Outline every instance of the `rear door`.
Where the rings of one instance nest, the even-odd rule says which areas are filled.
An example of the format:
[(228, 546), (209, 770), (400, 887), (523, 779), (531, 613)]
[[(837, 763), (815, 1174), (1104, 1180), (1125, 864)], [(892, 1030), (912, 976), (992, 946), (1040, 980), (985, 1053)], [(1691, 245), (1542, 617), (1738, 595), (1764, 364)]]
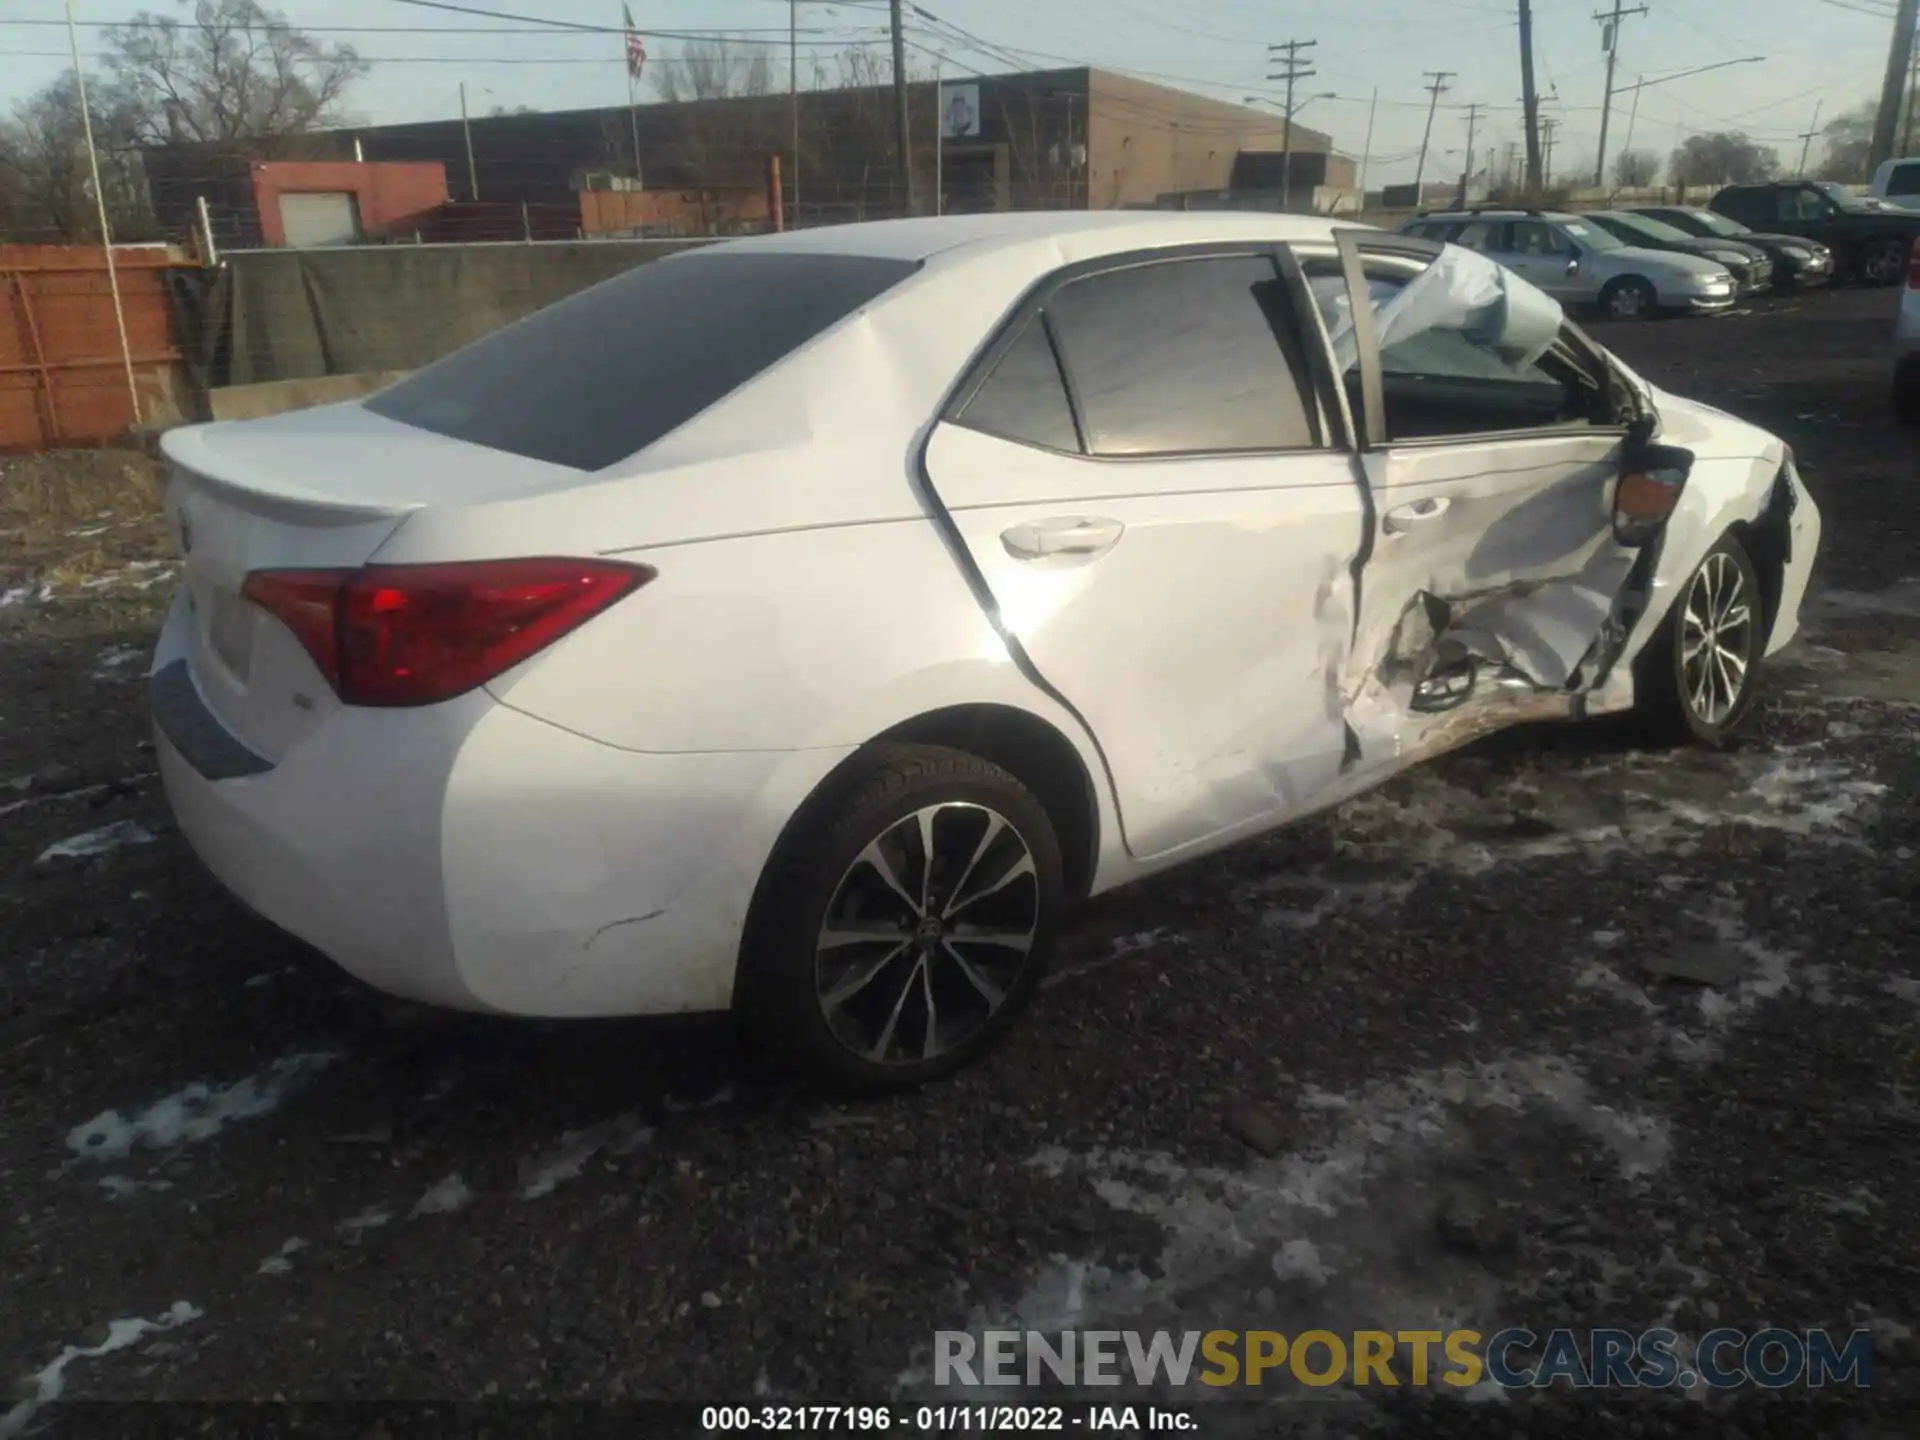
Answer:
[(1363, 770), (1381, 768), (1463, 737), (1456, 712), (1497, 717), (1527, 693), (1558, 696), (1593, 684), (1636, 556), (1612, 538), (1612, 496), (1631, 402), (1617, 389), (1605, 363), (1544, 295), (1476, 256), (1346, 231), (1335, 250), (1303, 255), (1360, 436), (1373, 520), (1361, 575), (1358, 620), (1341, 687)]
[(1339, 777), (1347, 745), (1337, 681), (1353, 630), (1354, 566), (1365, 530), (1363, 496), (1349, 454), (1334, 445), (1297, 325), (1311, 304), (1296, 269), (1288, 276), (1271, 246), (1137, 254), (1058, 273), (1008, 324), (936, 426), (925, 452), (926, 473), (1008, 639), (1049, 687), (1085, 720), (1109, 765), (1128, 851), (1143, 858), (1310, 808)]

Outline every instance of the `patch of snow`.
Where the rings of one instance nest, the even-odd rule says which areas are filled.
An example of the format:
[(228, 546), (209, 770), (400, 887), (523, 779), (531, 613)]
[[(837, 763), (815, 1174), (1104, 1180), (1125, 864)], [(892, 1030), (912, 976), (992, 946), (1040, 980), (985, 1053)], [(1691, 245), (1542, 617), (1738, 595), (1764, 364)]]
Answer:
[(293, 1267), (291, 1257), (309, 1247), (309, 1242), (299, 1237), (293, 1237), (286, 1241), (275, 1254), (260, 1262), (256, 1273), (264, 1275), (282, 1275), (290, 1272)]
[(589, 1160), (603, 1151), (615, 1156), (626, 1156), (652, 1139), (653, 1130), (629, 1113), (578, 1131), (567, 1130), (551, 1151), (523, 1162), (520, 1173), (520, 1195), (523, 1200), (540, 1199), (550, 1194), (561, 1185), (579, 1177)]
[(234, 1123), (267, 1115), (329, 1065), (342, 1057), (339, 1051), (297, 1053), (277, 1060), (266, 1070), (217, 1087), (198, 1081), (154, 1102), (129, 1117), (110, 1109), (70, 1131), (66, 1144), (79, 1160), (120, 1161), (139, 1147), (164, 1151), (211, 1139)]
[(117, 1174), (99, 1177), (97, 1184), (109, 1197), (116, 1200), (125, 1199), (143, 1193), (158, 1193), (173, 1189), (171, 1182), (165, 1179), (139, 1179)]
[(1302, 1237), (1287, 1240), (1272, 1258), (1271, 1267), (1274, 1275), (1277, 1279), (1302, 1281), (1315, 1288), (1322, 1288), (1328, 1283), (1332, 1273), (1323, 1262), (1318, 1248), (1313, 1241)]
[(1187, 937), (1172, 932), (1165, 927), (1156, 927), (1149, 930), (1118, 937), (1111, 942), (1105, 955), (1071, 966), (1055, 970), (1043, 977), (1039, 984), (1043, 990), (1091, 972), (1105, 968), (1132, 954), (1161, 945), (1177, 946), (1190, 943)]
[(36, 860), (36, 865), (62, 859), (87, 859), (106, 855), (125, 847), (152, 843), (157, 836), (134, 821), (120, 821), (55, 843), (43, 851)]
[(0, 1440), (12, 1440), (24, 1434), (37, 1411), (60, 1400), (66, 1388), (66, 1370), (77, 1360), (100, 1358), (135, 1345), (148, 1334), (169, 1331), (202, 1317), (203, 1312), (188, 1302), (177, 1301), (157, 1319), (134, 1317), (110, 1321), (106, 1339), (96, 1346), (66, 1346), (55, 1359), (29, 1379), (33, 1390), (0, 1417)]
[(357, 1244), (367, 1231), (388, 1225), (393, 1217), (391, 1210), (379, 1204), (369, 1206), (357, 1215), (338, 1224), (337, 1229), (349, 1244)]
[(92, 678), (103, 681), (110, 681), (137, 678), (128, 673), (129, 669), (145, 659), (148, 652), (137, 647), (120, 646), (105, 650), (96, 658), (92, 672)]
[(418, 1218), (422, 1216), (451, 1214), (461, 1209), (473, 1199), (473, 1193), (460, 1174), (455, 1172), (427, 1190), (410, 1212), (410, 1218)]
[(1920, 1005), (1920, 979), (1901, 976), (1887, 976), (1882, 978), (1882, 986), (1889, 995), (1912, 1004)]

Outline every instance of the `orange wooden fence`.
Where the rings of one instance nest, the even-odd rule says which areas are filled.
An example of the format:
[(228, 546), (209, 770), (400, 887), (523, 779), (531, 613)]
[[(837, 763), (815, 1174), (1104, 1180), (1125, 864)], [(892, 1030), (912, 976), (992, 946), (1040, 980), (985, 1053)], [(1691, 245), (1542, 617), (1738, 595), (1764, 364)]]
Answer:
[(190, 263), (165, 246), (117, 247), (114, 255), (140, 407), (138, 418), (129, 391), (103, 248), (96, 246), (0, 245), (0, 452), (107, 443), (125, 435), (137, 425), (178, 420), (183, 359), (174, 342), (165, 282), (168, 269)]

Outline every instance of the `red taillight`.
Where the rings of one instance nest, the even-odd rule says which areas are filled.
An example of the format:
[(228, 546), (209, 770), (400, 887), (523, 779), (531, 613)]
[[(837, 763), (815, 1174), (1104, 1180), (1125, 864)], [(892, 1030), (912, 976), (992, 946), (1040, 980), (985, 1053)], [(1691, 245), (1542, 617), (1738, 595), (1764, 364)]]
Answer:
[(260, 571), (248, 575), (242, 594), (286, 623), (342, 699), (351, 705), (397, 707), (433, 704), (470, 691), (535, 654), (654, 577), (651, 567), (604, 560), (523, 559), (464, 563), (376, 566), (348, 571)]

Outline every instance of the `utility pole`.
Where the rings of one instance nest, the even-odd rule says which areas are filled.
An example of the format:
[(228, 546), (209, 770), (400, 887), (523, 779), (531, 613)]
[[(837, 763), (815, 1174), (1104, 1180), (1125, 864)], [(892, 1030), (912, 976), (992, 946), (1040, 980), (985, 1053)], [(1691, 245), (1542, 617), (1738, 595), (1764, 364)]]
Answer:
[(1421, 188), (1434, 119), (1439, 96), (1450, 88), (1444, 83), (1458, 72), (1423, 72), (1431, 82), (1425, 87), (1430, 92), (1430, 106), (1419, 154), (1414, 184), (1416, 208), (1422, 203), (1423, 195)]
[(1604, 185), (1606, 153), (1611, 103), (1613, 97), (1619, 27), (1624, 18), (1649, 13), (1644, 5), (1623, 9), (1622, 0), (1613, 0), (1613, 10), (1607, 14), (1595, 14), (1594, 19), (1602, 25), (1603, 48), (1606, 54), (1606, 75), (1594, 186), (1599, 187)]
[(1542, 135), (1543, 152), (1541, 176), (1541, 184), (1543, 189), (1551, 183), (1551, 169), (1554, 144), (1554, 133), (1562, 123), (1557, 119), (1549, 117), (1540, 120), (1539, 124)]
[(1295, 106), (1295, 85), (1298, 80), (1309, 78), (1316, 73), (1307, 62), (1302, 61), (1300, 52), (1312, 49), (1318, 41), (1291, 39), (1285, 43), (1268, 45), (1269, 65), (1279, 65), (1279, 72), (1268, 74), (1269, 81), (1285, 81), (1286, 91), (1283, 125), (1282, 184), (1282, 210), (1290, 209), (1291, 177), (1291, 129)]
[(915, 213), (911, 159), (909, 146), (910, 136), (908, 94), (908, 79), (906, 71), (902, 0), (890, 0), (890, 27), (895, 99), (896, 161), (896, 186), (902, 198), (903, 214), (909, 216)]
[(790, 104), (791, 143), (792, 155), (788, 185), (792, 215), (792, 228), (800, 228), (800, 120), (798, 94), (797, 0), (789, 0)]
[(465, 85), (461, 82), (459, 88), (461, 115), (469, 181), (469, 199), (476, 202), (479, 198), (477, 177), (471, 132), (468, 116)]
[(1364, 209), (1366, 205), (1366, 179), (1371, 153), (1371, 146), (1374, 130), (1375, 111), (1377, 107), (1378, 91), (1377, 85), (1373, 90), (1370, 101), (1366, 134), (1358, 180), (1360, 208)]
[(1915, 50), (1917, 25), (1920, 21), (1920, 0), (1899, 0), (1873, 133), (1869, 162), (1870, 171), (1893, 157), (1902, 105)]
[(1814, 108), (1809, 130), (1802, 133), (1803, 146), (1795, 178), (1805, 178), (1811, 142), (1819, 133), (1819, 116), (1822, 103), (1817, 101)]
[(1532, 16), (1530, 0), (1519, 0), (1519, 28), (1521, 52), (1522, 96), (1526, 158), (1525, 187), (1529, 192), (1538, 192), (1542, 187), (1541, 157), (1537, 91), (1535, 82), (1532, 34)]
[(1459, 208), (1466, 209), (1468, 204), (1468, 190), (1472, 179), (1478, 112), (1480, 105), (1476, 102), (1468, 104), (1467, 127), (1467, 140), (1465, 160), (1459, 195)]
[(1914, 136), (1916, 121), (1916, 110), (1920, 108), (1920, 33), (1915, 36), (1915, 49), (1909, 68), (1909, 83), (1906, 120), (1902, 148), (1902, 155), (1911, 156), (1914, 152)]

